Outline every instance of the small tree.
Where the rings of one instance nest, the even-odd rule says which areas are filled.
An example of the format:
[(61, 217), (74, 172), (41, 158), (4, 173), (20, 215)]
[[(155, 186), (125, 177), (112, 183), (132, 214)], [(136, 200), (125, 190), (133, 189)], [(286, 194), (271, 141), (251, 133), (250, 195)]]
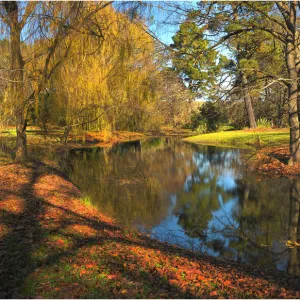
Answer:
[(222, 109), (218, 104), (211, 101), (208, 101), (199, 107), (199, 111), (198, 113), (196, 112), (192, 117), (191, 121), (192, 125), (192, 129), (203, 133), (208, 132), (215, 132), (219, 130), (220, 126), (226, 122), (226, 116)]

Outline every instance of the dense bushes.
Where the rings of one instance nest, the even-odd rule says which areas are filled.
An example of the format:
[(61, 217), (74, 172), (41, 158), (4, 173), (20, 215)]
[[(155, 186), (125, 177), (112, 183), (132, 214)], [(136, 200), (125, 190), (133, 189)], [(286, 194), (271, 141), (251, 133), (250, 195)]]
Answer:
[(220, 105), (214, 102), (210, 101), (206, 101), (199, 107), (198, 112), (196, 112), (192, 115), (191, 122), (191, 128), (196, 131), (201, 133), (212, 132), (218, 131), (222, 125), (226, 123), (228, 121), (226, 115), (224, 111)]

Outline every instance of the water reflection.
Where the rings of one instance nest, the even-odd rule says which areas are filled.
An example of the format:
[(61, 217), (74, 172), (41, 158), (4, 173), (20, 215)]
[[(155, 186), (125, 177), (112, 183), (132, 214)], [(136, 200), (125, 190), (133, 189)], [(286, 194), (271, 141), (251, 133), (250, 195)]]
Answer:
[[(300, 220), (299, 216), (300, 208), (300, 178), (292, 178), (288, 181), (290, 181), (290, 203), (289, 218), (288, 237), (291, 242), (299, 242), (300, 238)], [(298, 248), (294, 247), (289, 249), (288, 272), (293, 275), (300, 275), (300, 264), (299, 253)]]
[(216, 147), (191, 145), (174, 138), (154, 138), (135, 142), (124, 143), (109, 149), (95, 149), (71, 151), (65, 162), (71, 178), (101, 209), (124, 225), (135, 226), (159, 239), (213, 255), (250, 263), (260, 266), (265, 265), (287, 271), (292, 274), (299, 274), (299, 248), (287, 248), (284, 243), (288, 240), (299, 242), (299, 220), (300, 178), (283, 178), (259, 180), (246, 173), (242, 164), (240, 150)]

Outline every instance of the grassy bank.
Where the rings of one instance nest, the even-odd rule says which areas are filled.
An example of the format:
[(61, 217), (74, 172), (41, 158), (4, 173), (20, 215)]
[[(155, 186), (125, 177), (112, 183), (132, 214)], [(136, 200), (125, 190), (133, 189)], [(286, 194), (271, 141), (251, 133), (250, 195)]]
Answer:
[(246, 298), (300, 298), (299, 279), (288, 276), (281, 272), (267, 270), (223, 261), (205, 256), (152, 240), (131, 230), (119, 227), (114, 221), (103, 215), (92, 206), (88, 198), (82, 196), (80, 192), (55, 166), (36, 162), (24, 166), (13, 164), (8, 164), (0, 167), (0, 283), (0, 298), (17, 298), (21, 297), (46, 298), (216, 298), (221, 297)]
[[(115, 131), (111, 132), (106, 130), (100, 131), (93, 131), (73, 130), (69, 136), (67, 144), (62, 143), (63, 130), (61, 129), (53, 128), (46, 133), (42, 131), (36, 126), (31, 126), (27, 128), (27, 140), (29, 156), (33, 156), (36, 157), (41, 152), (50, 154), (56, 151), (60, 153), (74, 148), (91, 147), (110, 147), (120, 142), (139, 140), (147, 137), (160, 136), (187, 136), (193, 134), (191, 130), (174, 128), (165, 126), (158, 131), (151, 131), (143, 133), (124, 131)], [(16, 132), (15, 128), (11, 126), (12, 127), (0, 128), (0, 164), (12, 162), (14, 157), (14, 150), (16, 146)], [(39, 159), (43, 159), (41, 156)]]
[[(117, 143), (122, 142), (136, 140), (146, 138), (145, 134), (136, 132), (120, 131), (108, 132), (110, 131), (88, 131), (74, 130), (69, 136), (68, 142), (66, 145), (60, 140), (63, 134), (63, 130), (53, 129), (46, 133), (42, 131), (37, 127), (28, 127), (27, 134), (27, 140), (29, 156), (36, 156), (42, 149), (49, 153), (55, 151), (61, 152), (61, 151), (84, 147), (110, 147)], [(12, 162), (14, 155), (14, 151), (16, 144), (16, 131), (14, 127), (0, 128), (0, 164), (3, 163)]]
[(223, 131), (215, 133), (203, 134), (186, 138), (184, 140), (192, 143), (210, 145), (215, 145), (248, 149), (255, 150), (247, 159), (247, 164), (248, 168), (257, 173), (266, 176), (280, 176), (287, 175), (285, 176), (300, 175), (300, 164), (295, 164), (291, 166), (288, 165), (289, 153), (289, 129), (257, 129), (255, 130), (245, 130)]
[(184, 139), (189, 142), (202, 144), (215, 145), (220, 145), (236, 147), (243, 148), (255, 148), (277, 146), (288, 145), (289, 141), (289, 129), (258, 129), (254, 130), (237, 130), (223, 131), (214, 133), (204, 134), (194, 136)]
[[(70, 148), (75, 148), (83, 145), (84, 144), (88, 146), (99, 146), (103, 147), (110, 146), (118, 142), (144, 138), (146, 136), (142, 133), (125, 131), (117, 131), (111, 132), (106, 130), (100, 131), (93, 131), (73, 130), (70, 134), (68, 138), (68, 142), (67, 146)], [(37, 127), (28, 127), (27, 132), (27, 142), (29, 147), (40, 146), (65, 147), (61, 140), (63, 135), (63, 129), (52, 129), (47, 132), (43, 132)], [(0, 140), (6, 141), (10, 146), (14, 146), (15, 141), (16, 137), (16, 130), (12, 127), (7, 128), (2, 128), (0, 131)]]

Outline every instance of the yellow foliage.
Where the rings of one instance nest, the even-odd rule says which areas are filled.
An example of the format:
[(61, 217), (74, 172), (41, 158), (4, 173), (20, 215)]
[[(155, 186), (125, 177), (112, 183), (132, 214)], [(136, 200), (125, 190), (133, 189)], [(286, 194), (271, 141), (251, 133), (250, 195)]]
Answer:
[(115, 12), (111, 6), (99, 12), (99, 19), (105, 24), (109, 24), (102, 32), (103, 38), (98, 38), (91, 35), (80, 35), (76, 40), (72, 42), (71, 57), (56, 76), (54, 83), (56, 89), (55, 102), (63, 103), (64, 109), (55, 104), (59, 108), (54, 115), (58, 115), (63, 111), (68, 124), (76, 123), (88, 118), (92, 119), (101, 113), (104, 107), (115, 106), (113, 110), (89, 126), (89, 128), (114, 130), (116, 126), (120, 121), (120, 113), (123, 118), (126, 113), (137, 114), (150, 102), (155, 100), (155, 95), (151, 94), (151, 78), (160, 72), (154, 62), (154, 41), (144, 30), (128, 20), (125, 15)]
[(295, 241), (287, 240), (286, 245), (287, 247), (291, 248), (300, 247), (300, 243), (299, 243)]

